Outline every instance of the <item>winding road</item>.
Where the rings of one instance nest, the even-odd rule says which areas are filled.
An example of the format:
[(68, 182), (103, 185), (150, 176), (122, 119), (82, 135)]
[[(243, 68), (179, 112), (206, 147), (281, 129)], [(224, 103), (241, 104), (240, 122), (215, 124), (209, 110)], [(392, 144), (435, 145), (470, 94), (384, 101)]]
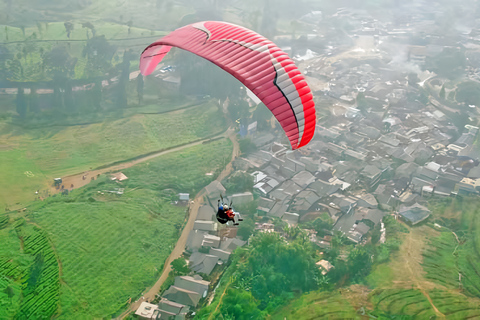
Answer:
[[(143, 301), (152, 301), (159, 292), (162, 285), (167, 278), (171, 270), (171, 266), (170, 263), (181, 256), (184, 252), (189, 233), (192, 229), (200, 207), (203, 203), (204, 189), (202, 189), (195, 197), (189, 208), (189, 216), (186, 224), (174, 248), (169, 256), (165, 261), (161, 276), (151, 288), (147, 288), (140, 299), (130, 304), (129, 308), (116, 319), (123, 319), (138, 308)], [(233, 169), (232, 164), (233, 160), (239, 155), (240, 151), (238, 142), (236, 139), (236, 135), (234, 129), (229, 129), (224, 135), (228, 137), (233, 142), (233, 148), (231, 160), (222, 171), (216, 179), (217, 181), (221, 181), (231, 173)], [(186, 145), (185, 146), (163, 152), (156, 155), (159, 156), (169, 152), (177, 151), (201, 143), (199, 141), (198, 143)], [(142, 159), (137, 160), (141, 162), (146, 161)], [(111, 171), (112, 167), (107, 169)]]

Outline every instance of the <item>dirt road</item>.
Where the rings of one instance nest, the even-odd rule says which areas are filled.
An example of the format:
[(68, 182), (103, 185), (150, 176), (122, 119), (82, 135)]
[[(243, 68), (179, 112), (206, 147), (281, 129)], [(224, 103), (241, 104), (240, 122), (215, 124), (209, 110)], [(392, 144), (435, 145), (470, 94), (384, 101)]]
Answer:
[[(159, 292), (162, 285), (167, 278), (171, 270), (171, 266), (170, 263), (181, 256), (184, 252), (188, 236), (193, 227), (195, 221), (200, 207), (203, 203), (204, 189), (202, 189), (195, 197), (189, 208), (189, 215), (188, 220), (173, 250), (168, 258), (166, 259), (162, 273), (160, 277), (154, 285), (144, 293), (140, 299), (132, 303), (126, 311), (120, 315), (117, 319), (124, 319), (128, 314), (137, 310), (140, 305), (143, 301), (152, 301)], [(228, 130), (227, 134), (233, 144), (233, 148), (231, 160), (226, 166), (216, 179), (217, 181), (221, 181), (233, 171), (232, 164), (233, 160), (239, 155), (240, 151), (238, 141), (237, 143), (235, 132), (232, 130)]]
[[(232, 133), (230, 129), (223, 133), (217, 136), (204, 139), (200, 140), (194, 142), (170, 149), (162, 151), (160, 151), (138, 159), (119, 164), (110, 166), (100, 169), (91, 170), (76, 174), (64, 177), (62, 177), (62, 184), (65, 188), (69, 190), (76, 189), (82, 187), (86, 185), (90, 182), (92, 178), (96, 178), (99, 174), (104, 174), (108, 172), (112, 172), (122, 170), (163, 155), (178, 151), (194, 146), (199, 145), (206, 141), (217, 138), (222, 137), (226, 137)], [(61, 189), (57, 189), (52, 186), (49, 191), (54, 194), (62, 191)]]
[(423, 259), (423, 252), (426, 246), (427, 238), (429, 236), (438, 236), (438, 233), (427, 226), (422, 226), (413, 228), (407, 227), (410, 232), (406, 234), (396, 258), (389, 264), (393, 272), (396, 276), (392, 284), (394, 287), (418, 289), (426, 298), (434, 311), (440, 319), (444, 319), (445, 315), (441, 313), (432, 300), (428, 292), (435, 289), (439, 289), (446, 290), (446, 288), (425, 278), (425, 272), (422, 265)]

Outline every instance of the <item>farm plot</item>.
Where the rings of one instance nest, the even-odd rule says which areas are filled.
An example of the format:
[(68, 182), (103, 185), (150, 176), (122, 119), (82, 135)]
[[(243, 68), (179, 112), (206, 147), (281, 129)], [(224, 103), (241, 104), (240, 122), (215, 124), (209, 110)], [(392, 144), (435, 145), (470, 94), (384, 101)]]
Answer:
[(435, 317), (435, 312), (427, 299), (420, 290), (404, 289), (377, 289), (372, 292), (371, 296), (371, 300), (375, 307), (375, 309), (390, 315), (406, 315), (418, 318), (419, 319), (430, 319), (430, 317)]
[(158, 216), (152, 216), (144, 205), (157, 211), (158, 207), (150, 203), (140, 204), (121, 201), (99, 202), (90, 203), (81, 202), (69, 203), (50, 203), (39, 215), (35, 214), (35, 220), (49, 232), (62, 262), (63, 269), (62, 284), (62, 292), (60, 303), (62, 312), (59, 318), (70, 319), (77, 316), (90, 317), (103, 317), (111, 315), (123, 307), (129, 298), (135, 298), (149, 283), (153, 282), (161, 269), (163, 262), (176, 238), (176, 230), (174, 224), (183, 221), (185, 209), (166, 205), (158, 212)]
[(458, 244), (456, 241), (455, 236), (450, 232), (442, 232), (439, 237), (430, 238), (428, 241), (428, 245), (423, 253), (423, 261), (422, 265), (424, 270), (427, 272), (424, 277), (447, 287), (454, 288), (458, 288), (459, 275), (459, 271), (456, 265), (456, 258), (457, 254), (455, 254)]
[[(39, 228), (20, 222), (10, 226), (0, 233), (0, 239), (6, 246), (0, 252), (0, 319), (31, 319), (50, 318), (57, 310), (59, 294), (59, 267), (53, 250), (45, 233)], [(23, 251), (20, 247), (21, 241), (23, 245)]]
[(28, 226), (16, 228), (18, 235), (23, 239), (24, 247), (24, 252), (34, 258), (34, 263), (30, 266), (29, 271), (24, 277), (22, 287), (22, 301), (20, 311), (16, 318), (20, 319), (49, 318), (56, 312), (59, 296), (59, 267), (53, 250), (45, 233), (37, 227)]
[[(459, 238), (460, 242), (456, 251), (452, 247), (456, 242), (456, 240), (448, 240), (447, 236), (443, 234), (441, 239), (436, 239), (437, 247), (436, 253), (438, 255), (437, 267), (444, 269), (443, 281), (452, 284), (454, 288), (458, 288), (458, 280), (460, 275), (462, 288), (469, 294), (480, 298), (480, 268), (478, 262), (480, 259), (480, 220), (478, 217), (480, 213), (480, 201), (476, 198), (465, 197), (467, 198), (458, 198), (437, 206), (435, 214), (443, 219), (443, 224), (447, 223), (456, 233)], [(434, 271), (438, 273), (436, 281), (442, 281), (442, 277), (441, 272)], [(432, 268), (427, 267), (427, 272), (431, 272)], [(446, 254), (451, 250), (452, 254)], [(454, 273), (458, 270), (457, 274)]]
[(439, 311), (443, 313), (447, 319), (480, 319), (480, 305), (478, 299), (470, 299), (461, 294), (457, 293), (453, 293), (447, 292), (440, 290), (432, 290), (429, 294), (432, 299), (433, 303), (438, 307)]

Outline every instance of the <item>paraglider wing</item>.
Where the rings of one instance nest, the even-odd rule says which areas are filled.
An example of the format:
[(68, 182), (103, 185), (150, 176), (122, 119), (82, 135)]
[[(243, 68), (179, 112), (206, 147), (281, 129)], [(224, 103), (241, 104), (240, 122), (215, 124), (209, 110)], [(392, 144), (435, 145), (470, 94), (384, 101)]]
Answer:
[(293, 150), (308, 144), (314, 134), (316, 118), (313, 96), (304, 78), (292, 60), (272, 42), (251, 30), (233, 24), (222, 22), (206, 21), (185, 26), (172, 32), (166, 36), (148, 46), (141, 55), (140, 68), (143, 75), (147, 75), (153, 72), (155, 68), (172, 47), (176, 47), (189, 51), (210, 61), (230, 73), (254, 93), (271, 111), (281, 125), (290, 141)]

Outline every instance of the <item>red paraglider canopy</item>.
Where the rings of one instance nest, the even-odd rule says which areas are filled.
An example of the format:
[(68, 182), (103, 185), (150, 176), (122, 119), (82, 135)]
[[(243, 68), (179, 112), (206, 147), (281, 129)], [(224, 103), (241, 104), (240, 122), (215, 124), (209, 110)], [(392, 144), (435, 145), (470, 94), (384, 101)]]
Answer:
[(151, 74), (159, 63), (172, 47), (177, 47), (191, 52), (212, 62), (231, 74), (248, 88), (269, 108), (281, 125), (290, 141), (293, 150), (306, 145), (313, 138), (316, 120), (315, 108), (312, 94), (304, 78), (292, 60), (272, 42), (253, 31), (239, 26), (224, 22), (205, 21), (185, 26), (174, 31), (148, 46), (141, 55), (140, 68), (143, 75)]

